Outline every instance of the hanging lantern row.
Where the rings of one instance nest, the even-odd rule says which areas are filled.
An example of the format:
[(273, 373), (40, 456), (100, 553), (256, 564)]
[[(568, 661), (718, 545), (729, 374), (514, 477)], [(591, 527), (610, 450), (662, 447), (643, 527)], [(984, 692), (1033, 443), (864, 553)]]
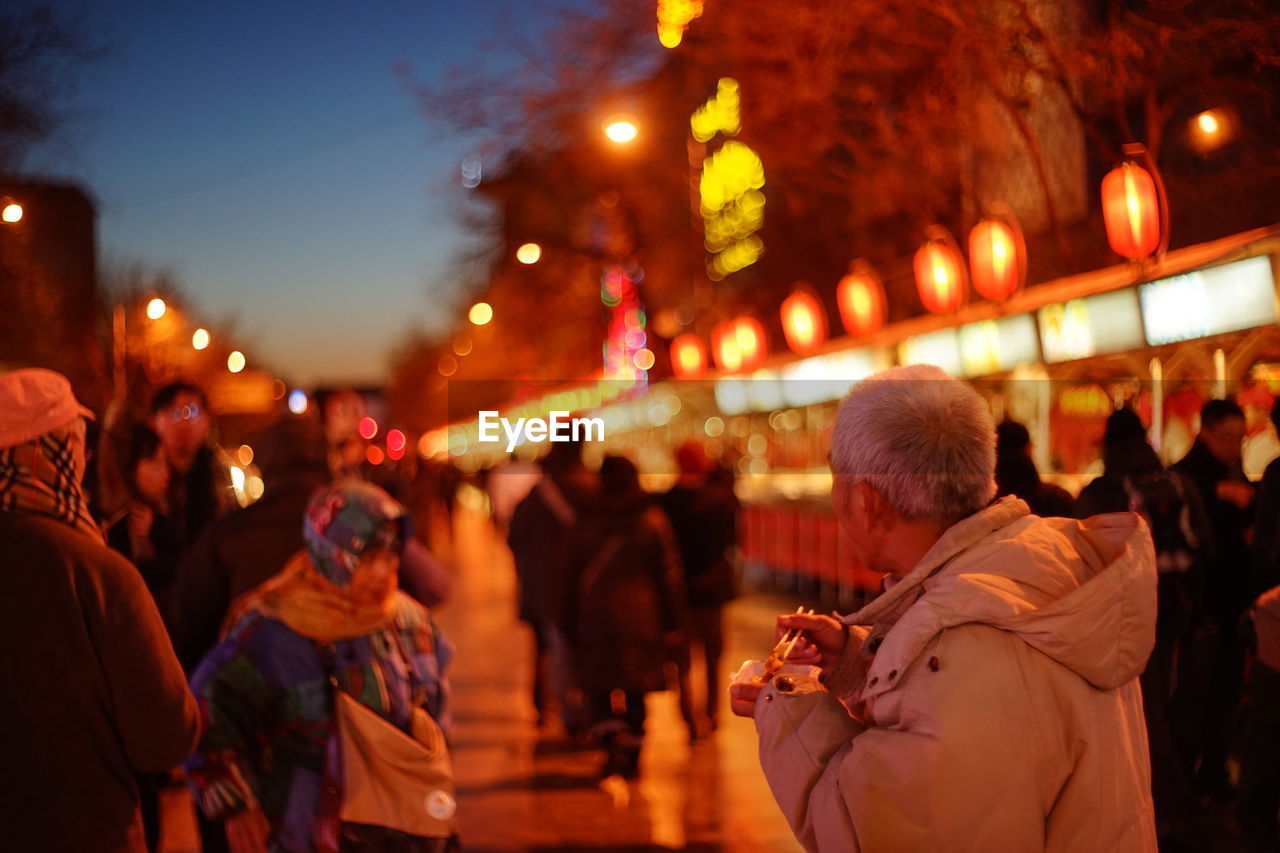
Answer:
[[(949, 231), (936, 224), (925, 231), (926, 240), (915, 253), (913, 268), (921, 303), (931, 313), (955, 313), (967, 300), (970, 281), (979, 295), (994, 302), (1006, 301), (1023, 287), (1027, 272), (1027, 254), (1023, 235), (1014, 216), (1006, 211), (996, 211), (976, 224), (968, 236), (969, 264)], [(1137, 261), (1166, 250), (1168, 238), (1168, 211), (1163, 186), (1147, 152), (1140, 144), (1123, 147), (1127, 160), (1107, 174), (1102, 183), (1103, 214), (1110, 246), (1121, 256)], [(851, 337), (862, 338), (878, 332), (887, 320), (887, 303), (883, 283), (869, 262), (857, 259), (837, 285), (837, 298), (842, 326)], [(781, 306), (782, 328), (789, 348), (801, 355), (819, 350), (828, 338), (827, 317), (820, 298), (806, 282), (798, 282)], [(712, 354), (718, 368), (731, 372), (753, 369), (768, 355), (764, 326), (754, 317), (746, 315), (716, 325), (712, 337)], [(686, 332), (671, 342), (672, 367), (679, 378), (699, 376), (708, 366), (706, 348), (697, 336)]]

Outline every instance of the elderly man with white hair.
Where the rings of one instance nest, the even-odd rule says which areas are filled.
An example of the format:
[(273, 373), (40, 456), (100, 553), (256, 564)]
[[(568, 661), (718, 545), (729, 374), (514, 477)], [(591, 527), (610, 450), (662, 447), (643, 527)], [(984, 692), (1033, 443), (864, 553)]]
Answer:
[(840, 406), (832, 439), (833, 505), (856, 558), (885, 577), (885, 592), (861, 610), (840, 620), (822, 615), (779, 617), (779, 628), (804, 630), (791, 662), (820, 666), (820, 680), (785, 672), (762, 685), (750, 679), (730, 687), (734, 712), (755, 719), (764, 774), (800, 842), (811, 851), (1070, 851), (1079, 853), (1157, 851), (1147, 747), (1138, 679), (1154, 643), (1156, 574), (1153, 545), (1145, 525), (1131, 512), (1082, 521), (1036, 518), (1022, 501), (1010, 496), (994, 503), (994, 423), (976, 392), (932, 366), (916, 365), (882, 372), (857, 385)]

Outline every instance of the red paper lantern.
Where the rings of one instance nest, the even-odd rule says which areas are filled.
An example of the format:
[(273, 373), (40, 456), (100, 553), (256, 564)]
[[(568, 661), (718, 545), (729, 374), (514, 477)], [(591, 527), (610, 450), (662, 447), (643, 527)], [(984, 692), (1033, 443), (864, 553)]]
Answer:
[(721, 370), (732, 372), (752, 369), (762, 361), (767, 353), (767, 342), (763, 326), (759, 321), (753, 317), (744, 315), (733, 320), (720, 323), (713, 329), (714, 354), (717, 365)]
[(850, 265), (849, 273), (837, 284), (837, 297), (842, 323), (847, 333), (855, 337), (864, 337), (875, 333), (885, 324), (887, 305), (883, 285), (873, 268), (864, 261), (857, 261)]
[(827, 339), (827, 320), (824, 308), (816, 296), (807, 285), (801, 283), (783, 302), (781, 308), (781, 317), (783, 330), (788, 345), (795, 353), (804, 354), (815, 352)]
[(1160, 247), (1163, 227), (1160, 200), (1155, 180), (1149, 171), (1136, 163), (1127, 162), (1110, 171), (1102, 180), (1102, 198), (1104, 218), (1108, 239), (1112, 249), (1123, 257), (1134, 260), (1149, 256)]
[(951, 238), (939, 229), (934, 230), (938, 235), (927, 240), (915, 254), (914, 269), (917, 286), (924, 307), (930, 312), (942, 314), (951, 313), (959, 309), (964, 302), (967, 294), (967, 283), (963, 261)]
[(685, 333), (676, 337), (671, 344), (671, 360), (674, 372), (679, 379), (695, 378), (705, 371), (707, 364), (707, 355), (705, 346), (702, 341), (697, 335), (690, 333)]
[(969, 241), (970, 269), (974, 288), (981, 296), (994, 301), (1004, 301), (1019, 289), (1024, 282), (1026, 269), (1024, 244), (1016, 228), (1001, 220), (988, 218), (981, 221), (971, 230)]

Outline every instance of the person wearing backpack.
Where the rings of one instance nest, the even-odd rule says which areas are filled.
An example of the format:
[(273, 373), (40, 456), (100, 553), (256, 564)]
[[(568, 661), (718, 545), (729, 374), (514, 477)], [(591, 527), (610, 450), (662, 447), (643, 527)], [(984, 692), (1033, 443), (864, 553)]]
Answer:
[(1165, 469), (1148, 441), (1140, 417), (1130, 409), (1119, 409), (1109, 416), (1102, 441), (1104, 473), (1082, 489), (1075, 508), (1080, 519), (1103, 513), (1132, 511), (1141, 514), (1151, 531), (1158, 570), (1156, 644), (1140, 679), (1151, 757), (1153, 790), (1159, 835), (1166, 837), (1179, 834), (1191, 803), (1191, 773), (1197, 752), (1194, 721), (1202, 718), (1209, 678), (1189, 665), (1200, 658), (1182, 652), (1195, 645), (1208, 624), (1202, 604), (1204, 570), (1212, 544), (1212, 531), (1194, 484), (1181, 473)]

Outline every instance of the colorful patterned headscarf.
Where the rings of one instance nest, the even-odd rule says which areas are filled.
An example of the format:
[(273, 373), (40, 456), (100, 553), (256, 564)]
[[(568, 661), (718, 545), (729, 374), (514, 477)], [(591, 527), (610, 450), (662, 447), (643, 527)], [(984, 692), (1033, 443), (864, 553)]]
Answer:
[(364, 481), (348, 480), (318, 491), (310, 501), (303, 521), (303, 537), (313, 564), (321, 575), (339, 587), (348, 585), (363, 553), (368, 550), (388, 548), (398, 551), (406, 535), (406, 509), (380, 488)]
[(25, 443), (0, 449), (0, 512), (43, 514), (56, 519), (80, 531), (100, 543), (104, 541), (101, 531), (91, 516), (81, 482), (84, 471), (85, 423), (77, 417), (73, 422), (45, 433)]
[(251, 611), (282, 622), (301, 635), (324, 643), (366, 635), (385, 627), (394, 619), (394, 586), (381, 601), (357, 601), (347, 590), (363, 553), (382, 548), (399, 551), (407, 531), (406, 510), (380, 488), (368, 483), (350, 480), (321, 489), (313, 497), (304, 516), (303, 531), (306, 549), (297, 553), (278, 575), (236, 600), (224, 625), (224, 634)]

